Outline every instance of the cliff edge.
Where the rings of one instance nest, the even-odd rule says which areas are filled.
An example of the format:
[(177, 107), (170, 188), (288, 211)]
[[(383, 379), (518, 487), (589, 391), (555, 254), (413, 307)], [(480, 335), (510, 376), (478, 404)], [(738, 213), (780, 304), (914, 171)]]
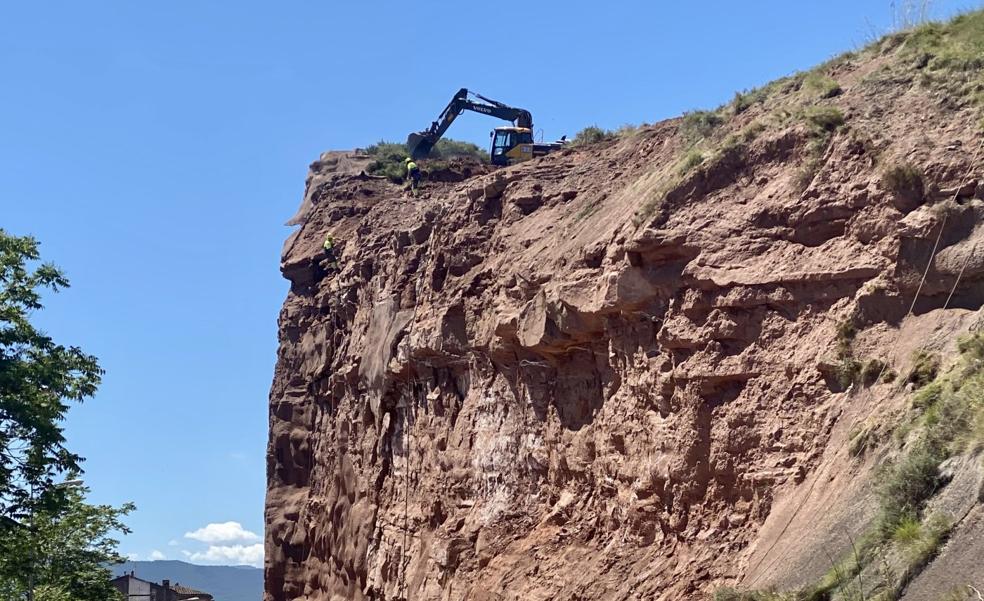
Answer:
[[(977, 376), (966, 341), (984, 324), (984, 191), (982, 165), (980, 13), (891, 37), (865, 50), (746, 94), (716, 111), (694, 113), (494, 172), (453, 163), (440, 180), (425, 180), (421, 198), (408, 198), (398, 185), (360, 175), (366, 159), (355, 153), (327, 153), (312, 165), (297, 226), (283, 248), (282, 270), (292, 287), (280, 315), (280, 350), (270, 399), (265, 600), (403, 599), (466, 600), (743, 598), (750, 591), (820, 591), (818, 599), (880, 594), (932, 600), (956, 587), (984, 584), (982, 463), (977, 447), (954, 434), (934, 463), (934, 489), (904, 516), (927, 532), (937, 514), (950, 520), (932, 551), (915, 563), (888, 522), (883, 481), (925, 442), (933, 403), (914, 400), (925, 387)], [(338, 269), (323, 261), (322, 241), (334, 238)]]

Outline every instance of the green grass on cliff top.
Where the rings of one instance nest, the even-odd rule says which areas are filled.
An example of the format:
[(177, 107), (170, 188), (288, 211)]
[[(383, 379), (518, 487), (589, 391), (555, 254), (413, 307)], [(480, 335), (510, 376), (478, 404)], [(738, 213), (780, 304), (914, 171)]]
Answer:
[[(367, 169), (368, 173), (375, 175), (382, 175), (397, 183), (403, 181), (406, 176), (406, 171), (404, 161), (409, 155), (407, 144), (381, 141), (366, 148), (365, 152), (373, 158)], [(446, 160), (454, 158), (470, 158), (482, 162), (489, 162), (488, 153), (473, 143), (448, 139), (440, 139), (431, 151), (427, 159), (440, 160)]]

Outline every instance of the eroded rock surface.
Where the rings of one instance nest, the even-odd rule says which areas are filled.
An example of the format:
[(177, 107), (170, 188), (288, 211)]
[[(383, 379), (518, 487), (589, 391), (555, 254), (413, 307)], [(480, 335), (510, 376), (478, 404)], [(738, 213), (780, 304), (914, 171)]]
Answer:
[[(811, 180), (801, 184), (815, 134), (801, 121), (772, 124), (754, 138), (720, 143), (702, 165), (686, 172), (678, 165), (687, 145), (678, 120), (652, 125), (610, 143), (572, 150), (459, 182), (425, 182), (423, 197), (411, 200), (389, 182), (359, 177), (356, 157), (339, 153), (313, 164), (297, 229), (285, 245), (282, 266), (292, 286), (280, 316), (280, 348), (270, 404), (265, 600), (392, 599), (694, 599), (730, 583), (785, 584), (830, 569), (826, 562), (797, 561), (795, 540), (822, 525), (855, 479), (843, 445), (846, 431), (888, 398), (886, 384), (859, 393), (835, 381), (838, 326), (848, 321), (871, 334), (865, 355), (905, 363), (906, 327), (939, 322), (950, 333), (966, 328), (984, 300), (984, 209), (975, 152), (981, 141), (974, 110), (954, 108), (917, 86), (874, 89), (863, 82), (879, 65), (849, 63), (836, 73), (845, 93), (820, 105), (840, 107), (847, 124), (832, 133)], [(883, 188), (883, 166), (902, 159), (920, 164), (934, 189), (913, 203)], [(766, 105), (732, 117), (719, 139), (769, 117), (774, 108)], [(326, 273), (319, 247), (329, 232), (340, 249), (339, 273)], [(938, 235), (939, 247), (911, 316), (909, 310)], [(946, 312), (940, 311), (960, 273), (961, 278)]]

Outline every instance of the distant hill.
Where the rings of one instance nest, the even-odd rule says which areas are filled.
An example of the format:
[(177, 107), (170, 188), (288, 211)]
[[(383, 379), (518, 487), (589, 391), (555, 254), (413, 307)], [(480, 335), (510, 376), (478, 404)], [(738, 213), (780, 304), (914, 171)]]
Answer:
[(215, 601), (261, 601), (263, 593), (263, 570), (249, 566), (213, 566), (195, 565), (180, 561), (165, 560), (161, 561), (128, 561), (113, 568), (114, 575), (121, 575), (133, 571), (138, 578), (159, 583), (166, 578), (173, 584), (179, 584), (209, 593), (214, 597)]

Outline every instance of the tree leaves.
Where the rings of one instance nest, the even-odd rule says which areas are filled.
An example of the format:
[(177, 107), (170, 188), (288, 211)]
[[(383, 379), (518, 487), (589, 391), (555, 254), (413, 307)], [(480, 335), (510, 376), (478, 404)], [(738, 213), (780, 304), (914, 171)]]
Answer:
[(104, 601), (118, 598), (111, 584), (110, 566), (126, 560), (117, 551), (118, 541), (111, 535), (115, 532), (129, 533), (121, 519), (135, 508), (131, 503), (118, 508), (106, 505), (88, 505), (84, 499), (85, 489), (56, 488), (51, 491), (61, 497), (55, 509), (40, 509), (22, 522), (0, 525), (0, 599), (15, 599), (23, 597), (33, 582), (36, 600), (65, 598), (74, 601)]
[(94, 357), (77, 348), (56, 344), (51, 338), (35, 328), (30, 321), (32, 313), (42, 308), (41, 293), (45, 289), (55, 292), (69, 285), (68, 281), (54, 265), (37, 263), (40, 257), (37, 242), (34, 238), (12, 236), (0, 229), (0, 516), (14, 517), (30, 511), (32, 499), (42, 499), (57, 475), (80, 470), (81, 458), (66, 448), (61, 424), (71, 401), (80, 402), (94, 394), (103, 373)]
[(60, 270), (51, 264), (39, 263), (38, 243), (34, 238), (13, 236), (0, 229), (0, 599), (24, 599), (30, 590), (37, 601), (102, 601), (120, 598), (110, 583), (109, 565), (123, 561), (116, 550), (118, 542), (109, 535), (114, 532), (129, 532), (120, 519), (134, 509), (129, 503), (119, 508), (85, 503), (84, 490), (54, 484), (60, 477), (76, 478), (83, 458), (67, 449), (62, 424), (72, 403), (79, 403), (95, 394), (103, 373), (94, 357), (73, 346), (61, 346), (31, 324), (32, 313), (42, 309), (41, 296), (44, 291), (55, 292), (70, 285)]

